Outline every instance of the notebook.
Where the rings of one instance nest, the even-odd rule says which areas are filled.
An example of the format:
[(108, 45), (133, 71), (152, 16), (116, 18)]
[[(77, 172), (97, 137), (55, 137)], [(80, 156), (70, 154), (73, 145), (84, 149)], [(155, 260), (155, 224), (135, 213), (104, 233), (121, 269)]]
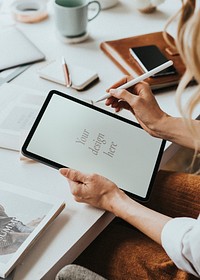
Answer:
[[(124, 74), (129, 75), (136, 77), (144, 73), (142, 69), (138, 63), (133, 57), (130, 52), (130, 48), (151, 45), (156, 45), (165, 56), (168, 60), (172, 60), (177, 73), (172, 75), (156, 77), (151, 77), (145, 80), (147, 82), (150, 84), (151, 88), (155, 90), (167, 87), (174, 86), (178, 84), (185, 71), (185, 67), (180, 55), (176, 52), (168, 45), (163, 36), (163, 31), (146, 34), (139, 35), (126, 38), (122, 38), (114, 40), (101, 42), (100, 46), (101, 50), (117, 65)], [(170, 42), (174, 44), (174, 38), (168, 34)]]
[[(98, 74), (93, 70), (75, 65), (67, 64), (68, 66), (69, 72), (71, 76), (72, 82), (72, 88), (79, 90), (83, 90), (83, 89), (94, 81), (98, 79)], [(62, 85), (66, 85), (66, 83), (62, 66), (62, 61), (58, 59), (48, 63), (38, 70), (38, 73), (40, 77), (51, 81)]]
[(14, 67), (18, 66), (32, 63), (44, 60), (45, 59), (45, 55), (32, 43), (32, 41), (27, 38), (24, 33), (15, 27), (10, 27), (0, 31), (0, 36), (1, 40), (0, 47), (0, 53), (1, 57), (0, 62), (0, 71), (1, 71)]
[(65, 166), (79, 170), (85, 173), (96, 173), (100, 174), (116, 183), (119, 187), (140, 200), (147, 200), (157, 172), (165, 144), (164, 140), (153, 137), (143, 130), (139, 124), (97, 107), (83, 101), (54, 90), (49, 93), (22, 147), (22, 153), (23, 155), (58, 169)]

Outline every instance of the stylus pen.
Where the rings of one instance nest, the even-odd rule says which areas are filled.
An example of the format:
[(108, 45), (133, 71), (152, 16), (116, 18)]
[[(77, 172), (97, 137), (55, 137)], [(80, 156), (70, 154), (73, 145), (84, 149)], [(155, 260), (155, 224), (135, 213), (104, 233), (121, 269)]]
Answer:
[[(117, 89), (126, 89), (142, 81), (159, 72), (167, 68), (173, 64), (173, 62), (174, 61), (170, 60), (153, 69), (143, 74), (128, 82), (118, 87)], [(108, 93), (106, 94), (94, 102), (96, 103), (102, 101), (110, 97), (111, 95)]]
[(64, 57), (62, 57), (62, 63), (65, 79), (67, 88), (68, 87), (72, 86), (71, 85), (71, 79), (68, 67)]

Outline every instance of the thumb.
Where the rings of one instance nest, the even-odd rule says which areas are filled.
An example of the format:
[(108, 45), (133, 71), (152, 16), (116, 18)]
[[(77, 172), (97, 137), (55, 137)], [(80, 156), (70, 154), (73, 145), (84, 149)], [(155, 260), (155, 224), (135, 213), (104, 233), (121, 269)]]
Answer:
[(86, 176), (84, 176), (86, 175), (80, 172), (80, 171), (68, 168), (62, 168), (59, 170), (62, 175), (68, 179), (72, 181), (81, 183), (84, 182)]

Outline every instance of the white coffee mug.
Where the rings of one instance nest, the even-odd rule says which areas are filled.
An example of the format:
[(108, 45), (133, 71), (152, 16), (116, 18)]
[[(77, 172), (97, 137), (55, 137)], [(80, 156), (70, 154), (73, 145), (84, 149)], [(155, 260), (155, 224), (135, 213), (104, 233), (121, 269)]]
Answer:
[[(61, 35), (67, 38), (75, 38), (83, 36), (86, 34), (87, 30), (87, 26), (88, 22), (94, 19), (99, 13), (101, 9), (101, 7), (98, 1), (79, 0), (55, 0), (54, 5), (55, 19), (55, 23), (58, 30)], [(97, 7), (94, 12), (93, 16), (89, 18), (88, 13), (88, 7), (91, 5), (96, 5)]]

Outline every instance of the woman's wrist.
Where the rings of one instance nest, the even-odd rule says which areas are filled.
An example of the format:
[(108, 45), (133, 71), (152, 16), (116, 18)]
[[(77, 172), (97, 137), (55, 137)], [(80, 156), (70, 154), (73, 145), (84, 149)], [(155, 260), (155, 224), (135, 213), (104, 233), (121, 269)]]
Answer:
[[(152, 125), (148, 127), (151, 132), (151, 135), (158, 138), (164, 139), (177, 144), (188, 148), (193, 149), (195, 148), (194, 140), (194, 136), (195, 137), (187, 123), (183, 118), (179, 117), (173, 117), (169, 115), (165, 114), (161, 119)], [(192, 123), (196, 130), (196, 131), (200, 131), (200, 124), (198, 120), (192, 120)], [(199, 149), (200, 151), (200, 146)]]
[(126, 199), (126, 194), (121, 189), (117, 188), (115, 192), (111, 194), (112, 195), (106, 198), (107, 202), (106, 203), (108, 206), (106, 210), (107, 210), (114, 214), (114, 215), (119, 217), (121, 211), (123, 214), (124, 209), (123, 206), (124, 202)]
[[(174, 122), (175, 118), (169, 115), (165, 114), (157, 123), (152, 126), (152, 130), (154, 134), (157, 138), (159, 138), (171, 141), (171, 143), (174, 139), (174, 135), (175, 137), (173, 130)], [(176, 129), (176, 133), (178, 132)]]
[(134, 199), (133, 201), (125, 192), (120, 189), (115, 193), (115, 195), (110, 199), (109, 203), (110, 207), (110, 213), (111, 211), (114, 215), (123, 219), (126, 220), (126, 217), (130, 214), (128, 213), (129, 211), (130, 204), (134, 203)]

